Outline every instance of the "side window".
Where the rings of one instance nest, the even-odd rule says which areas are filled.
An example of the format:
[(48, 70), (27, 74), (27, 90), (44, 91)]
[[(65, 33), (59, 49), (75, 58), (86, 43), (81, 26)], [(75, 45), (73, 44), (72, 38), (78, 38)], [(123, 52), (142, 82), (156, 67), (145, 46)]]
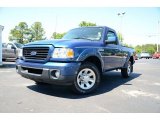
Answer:
[(11, 43), (7, 44), (7, 48), (10, 49), (15, 46), (12, 45), (14, 44), (9, 44)]
[[(115, 37), (116, 39), (116, 36), (114, 32), (110, 31), (109, 30), (106, 36), (105, 40), (108, 40), (108, 37)], [(114, 43), (112, 44), (117, 44), (117, 41)]]

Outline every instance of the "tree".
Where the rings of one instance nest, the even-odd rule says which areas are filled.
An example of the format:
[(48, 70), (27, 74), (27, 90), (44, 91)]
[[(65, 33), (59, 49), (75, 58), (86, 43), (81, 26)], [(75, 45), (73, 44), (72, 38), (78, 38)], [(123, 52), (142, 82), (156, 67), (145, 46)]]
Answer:
[(142, 51), (142, 47), (139, 45), (138, 44), (135, 48), (136, 53), (141, 53)]
[(45, 32), (43, 28), (42, 29), (42, 25), (41, 22), (34, 22), (31, 27), (30, 30), (32, 31), (29, 31), (31, 35), (33, 41), (34, 40), (40, 40), (44, 39)]
[(88, 21), (83, 21), (82, 22), (81, 21), (79, 25), (80, 27), (87, 26), (96, 26), (96, 23), (86, 22)]
[(15, 28), (10, 31), (9, 41), (10, 40), (11, 41), (16, 40), (18, 42), (23, 44), (23, 43), (25, 39), (25, 35), (27, 30), (28, 30), (28, 26), (26, 22), (20, 22), (17, 27), (16, 25)]
[(121, 33), (119, 32), (117, 33), (118, 39), (119, 39), (122, 44), (124, 39)]
[(134, 50), (134, 48), (131, 44), (123, 43), (123, 46), (130, 47), (128, 48), (133, 48)]
[(60, 39), (67, 33), (58, 33), (54, 32), (52, 35), (52, 38), (56, 39)]
[(151, 54), (155, 53), (156, 51), (156, 44), (146, 44), (144, 45), (138, 45), (135, 47), (136, 53), (147, 52)]

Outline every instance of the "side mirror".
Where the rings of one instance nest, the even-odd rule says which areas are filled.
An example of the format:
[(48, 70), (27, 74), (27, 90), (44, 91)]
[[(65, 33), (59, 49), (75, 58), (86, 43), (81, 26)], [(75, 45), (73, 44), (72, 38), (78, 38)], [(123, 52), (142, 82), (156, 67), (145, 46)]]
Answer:
[(107, 41), (106, 39), (105, 42), (108, 44), (116, 43), (116, 37), (112, 36), (113, 37), (108, 37)]

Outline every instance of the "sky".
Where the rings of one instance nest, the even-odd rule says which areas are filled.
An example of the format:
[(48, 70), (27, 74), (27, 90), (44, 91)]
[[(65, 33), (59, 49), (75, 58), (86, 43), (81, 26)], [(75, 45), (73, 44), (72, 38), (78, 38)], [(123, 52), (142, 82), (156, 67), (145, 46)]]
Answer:
[[(160, 36), (157, 34), (160, 33), (160, 7), (127, 7), (91, 7), (0, 7), (0, 25), (3, 25), (4, 27), (2, 38), (3, 43), (4, 42), (8, 42), (8, 37), (11, 29), (13, 29), (20, 22), (25, 22), (30, 26), (35, 22), (41, 22), (44, 29), (46, 33), (45, 35), (49, 40), (54, 31), (61, 33), (66, 32), (71, 29), (74, 28), (78, 27), (79, 23), (82, 21), (86, 21), (96, 23), (97, 25), (110, 27), (122, 33), (124, 39), (124, 43), (135, 46), (138, 45), (152, 43), (152, 44), (159, 43), (160, 45)], [(118, 16), (117, 14), (119, 13), (123, 13), (124, 12), (126, 13), (122, 16)], [(159, 25), (158, 23), (159, 20)]]

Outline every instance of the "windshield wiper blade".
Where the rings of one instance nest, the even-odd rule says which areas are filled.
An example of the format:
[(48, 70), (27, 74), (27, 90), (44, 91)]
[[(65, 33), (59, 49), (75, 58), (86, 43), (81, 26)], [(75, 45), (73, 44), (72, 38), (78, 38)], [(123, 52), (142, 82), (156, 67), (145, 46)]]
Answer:
[(78, 38), (72, 38), (75, 39), (80, 39), (91, 40), (92, 42), (92, 39), (85, 38), (81, 37), (76, 37)]

